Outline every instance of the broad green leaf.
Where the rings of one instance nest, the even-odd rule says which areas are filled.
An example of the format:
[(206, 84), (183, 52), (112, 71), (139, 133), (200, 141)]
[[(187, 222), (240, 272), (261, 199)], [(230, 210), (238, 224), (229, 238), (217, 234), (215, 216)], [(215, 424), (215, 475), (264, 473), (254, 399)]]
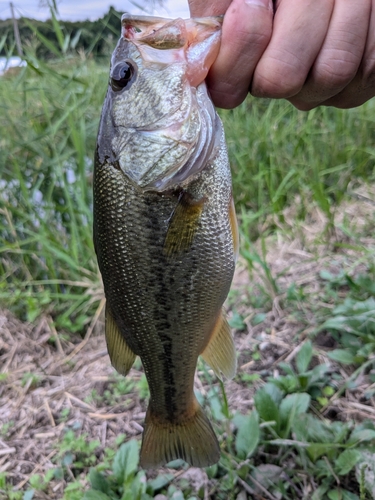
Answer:
[(345, 475), (349, 473), (359, 461), (363, 457), (360, 451), (353, 449), (345, 449), (339, 456), (335, 461), (335, 470), (338, 475)]
[(359, 500), (358, 496), (344, 489), (341, 488), (339, 489), (330, 490), (327, 495), (329, 499), (330, 500)]
[(125, 481), (128, 477), (136, 471), (138, 466), (139, 458), (138, 442), (133, 439), (121, 445), (121, 446), (115, 456), (113, 464), (113, 471), (118, 481), (121, 482)]
[(350, 436), (350, 438), (347, 444), (351, 444), (368, 441), (375, 440), (375, 430), (369, 429), (354, 429)]
[(326, 480), (326, 482), (319, 486), (314, 492), (311, 498), (311, 500), (322, 500), (325, 498), (325, 494), (327, 491), (329, 487)]
[(309, 394), (305, 393), (295, 393), (286, 396), (281, 402), (279, 409), (280, 413), (281, 428), (281, 432), (283, 437), (287, 437), (291, 428), (296, 417), (301, 414), (306, 413), (309, 407), (311, 398)]
[(184, 500), (184, 496), (181, 490), (178, 490), (174, 492), (170, 498), (170, 500)]
[(278, 407), (285, 394), (285, 392), (272, 383), (267, 383), (263, 386), (262, 390), (266, 393), (271, 396), (271, 398), (275, 403)]
[(86, 492), (85, 493), (82, 499), (83, 500), (111, 500), (111, 498), (104, 493), (99, 491), (90, 490)]
[(339, 490), (335, 489), (336, 490), (330, 490), (327, 495), (329, 499), (330, 500), (342, 500), (342, 496)]
[(343, 349), (336, 349), (332, 351), (327, 353), (328, 357), (340, 363), (345, 364), (353, 364), (355, 361), (355, 357), (349, 350)]
[[(141, 470), (134, 478), (129, 478), (126, 485), (124, 485), (124, 493), (121, 500), (141, 500), (142, 496), (146, 491), (146, 485), (147, 481), (146, 477), (145, 472)], [(128, 486), (130, 482), (130, 487)]]
[(289, 364), (285, 362), (280, 362), (278, 365), (285, 373), (294, 377), (296, 376), (296, 375), (293, 369), (290, 364)]
[(242, 315), (235, 311), (232, 315), (228, 322), (231, 328), (241, 331), (246, 329), (246, 324), (244, 323), (244, 319)]
[(235, 443), (237, 453), (240, 458), (245, 458), (251, 456), (257, 447), (259, 442), (260, 435), (259, 420), (259, 416), (256, 410), (253, 410), (250, 415), (244, 417), (241, 424), (238, 428)]
[(34, 498), (34, 494), (35, 492), (32, 488), (31, 490), (27, 490), (24, 494), (23, 496), (23, 500), (32, 500)]
[(332, 448), (329, 444), (323, 443), (313, 443), (315, 444), (311, 444), (307, 449), (307, 452), (312, 462), (314, 462), (320, 457), (328, 453)]
[(94, 490), (104, 492), (102, 493), (110, 494), (110, 487), (108, 482), (104, 475), (95, 469), (91, 467), (89, 474), (89, 478), (91, 485)]
[(121, 500), (140, 500), (139, 495), (138, 495), (134, 492), (132, 487), (130, 488), (125, 487), (125, 489), (123, 495), (122, 494)]
[(266, 422), (271, 421), (275, 421), (278, 425), (279, 421), (279, 412), (278, 407), (272, 398), (264, 389), (260, 389), (255, 393), (254, 400), (255, 405), (261, 419)]
[(208, 391), (207, 396), (210, 406), (213, 417), (217, 420), (220, 421), (226, 420), (226, 417), (223, 412), (223, 405), (220, 398), (219, 391), (217, 387), (214, 387)]
[(334, 316), (325, 321), (321, 327), (320, 330), (326, 330), (330, 329), (342, 331), (351, 331), (351, 328), (348, 327), (347, 322), (347, 317), (342, 315), (337, 315), (339, 316)]
[(166, 468), (171, 469), (179, 469), (185, 466), (186, 462), (184, 460), (180, 459), (177, 459), (172, 461), (167, 464), (166, 463)]
[(153, 493), (154, 493), (168, 485), (173, 479), (175, 475), (168, 473), (164, 474), (162, 474), (158, 475), (155, 479), (150, 480), (147, 484), (151, 488)]
[(311, 341), (308, 341), (304, 343), (299, 351), (296, 356), (296, 365), (298, 373), (301, 374), (305, 373), (307, 371), (312, 358), (313, 350)]
[(255, 314), (251, 321), (252, 325), (255, 326), (261, 323), (266, 320), (267, 315), (264, 313), (258, 313), (256, 314)]

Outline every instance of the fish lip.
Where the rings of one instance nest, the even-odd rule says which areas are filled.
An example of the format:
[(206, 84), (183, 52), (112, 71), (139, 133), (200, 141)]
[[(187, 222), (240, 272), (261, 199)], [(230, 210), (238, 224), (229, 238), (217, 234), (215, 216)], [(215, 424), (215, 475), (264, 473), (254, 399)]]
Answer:
[[(179, 18), (173, 19), (169, 18), (137, 15), (133, 15), (125, 13), (121, 16), (122, 34), (123, 38), (136, 44), (147, 45), (161, 49), (172, 49), (176, 50), (184, 47), (188, 47), (196, 34), (197, 24), (217, 31), (221, 30), (224, 16), (215, 16), (183, 19)], [(163, 32), (163, 37), (156, 42), (154, 35), (166, 28), (172, 31), (171, 37), (168, 41), (168, 35), (165, 39), (166, 32)], [(153, 30), (149, 29), (154, 26)], [(146, 28), (143, 30), (139, 27)]]

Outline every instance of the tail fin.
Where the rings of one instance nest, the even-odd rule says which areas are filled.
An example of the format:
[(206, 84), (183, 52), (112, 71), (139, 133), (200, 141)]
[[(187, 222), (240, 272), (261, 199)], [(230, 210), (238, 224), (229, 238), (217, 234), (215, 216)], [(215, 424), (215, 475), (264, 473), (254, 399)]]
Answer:
[(140, 459), (141, 468), (155, 468), (164, 465), (173, 460), (182, 459), (195, 467), (207, 467), (219, 461), (220, 457), (220, 448), (216, 436), (208, 419), (197, 402), (197, 410), (193, 417), (185, 421), (173, 424), (164, 422), (160, 423), (152, 414), (149, 407), (147, 411), (145, 422), (145, 429), (141, 448)]

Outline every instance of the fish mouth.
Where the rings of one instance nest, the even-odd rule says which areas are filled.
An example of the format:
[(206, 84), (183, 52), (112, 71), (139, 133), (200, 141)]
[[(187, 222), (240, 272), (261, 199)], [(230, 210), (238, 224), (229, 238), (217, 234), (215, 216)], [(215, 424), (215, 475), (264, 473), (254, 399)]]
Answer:
[(173, 49), (180, 48), (187, 44), (200, 42), (207, 37), (207, 30), (211, 34), (222, 29), (223, 16), (217, 16), (197, 18), (182, 19), (182, 18), (173, 19), (149, 16), (140, 16), (124, 13), (121, 18), (122, 28), (122, 34), (125, 39), (137, 41), (154, 47), (158, 49)]
[(187, 64), (187, 70), (186, 74), (190, 85), (197, 87), (203, 82), (219, 51), (220, 45), (223, 16), (183, 19), (179, 18), (173, 20), (166, 18), (146, 16), (135, 16), (125, 13), (121, 18), (123, 38), (134, 43), (139, 50), (144, 61), (170, 63), (177, 60), (185, 60)]

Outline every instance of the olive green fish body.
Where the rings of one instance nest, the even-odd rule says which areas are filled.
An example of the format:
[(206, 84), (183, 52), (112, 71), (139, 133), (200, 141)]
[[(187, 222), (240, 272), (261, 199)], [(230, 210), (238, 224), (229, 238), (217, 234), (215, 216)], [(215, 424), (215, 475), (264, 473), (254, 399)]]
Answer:
[[(146, 467), (161, 465), (175, 458), (183, 458), (194, 465), (205, 466), (219, 460), (219, 447), (210, 424), (197, 403), (193, 390), (194, 378), (198, 356), (202, 354), (217, 372), (232, 376), (235, 369), (233, 345), (226, 322), (222, 314), (222, 306), (229, 290), (234, 270), (237, 239), (231, 192), (231, 178), (222, 125), (217, 115), (194, 107), (208, 99), (204, 83), (191, 90), (185, 79), (186, 66), (166, 75), (170, 67), (154, 69), (151, 65), (142, 70), (137, 46), (125, 47), (127, 62), (136, 60), (137, 74), (132, 84), (134, 96), (129, 98), (131, 88), (122, 102), (116, 102), (116, 91), (110, 89), (104, 106), (98, 140), (94, 179), (94, 241), (107, 299), (107, 318), (106, 335), (112, 364), (125, 375), (137, 354), (141, 358), (150, 390), (150, 400), (141, 454), (141, 464)], [(174, 95), (167, 96), (167, 103), (160, 104), (164, 97), (151, 84), (156, 74), (166, 78), (164, 88), (174, 89)], [(191, 174), (180, 173), (194, 155), (199, 159), (190, 164)], [(209, 147), (198, 145), (202, 134), (209, 138)], [(121, 106), (127, 110), (124, 123), (121, 114)], [(178, 127), (174, 128), (173, 117), (177, 119)], [(189, 145), (195, 137), (195, 147)], [(202, 132), (204, 126), (213, 128)], [(136, 102), (143, 94), (143, 102)], [(218, 350), (211, 347), (219, 344)], [(180, 162), (181, 168), (174, 168)]]

